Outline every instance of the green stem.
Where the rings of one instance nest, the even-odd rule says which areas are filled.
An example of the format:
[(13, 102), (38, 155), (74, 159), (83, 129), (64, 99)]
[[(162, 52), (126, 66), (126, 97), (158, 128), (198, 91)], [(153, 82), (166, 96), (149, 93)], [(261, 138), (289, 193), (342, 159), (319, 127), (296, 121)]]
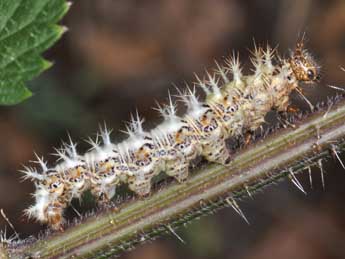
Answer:
[(52, 234), (31, 244), (25, 244), (10, 248), (12, 258), (20, 258), (27, 256), (34, 258), (107, 258), (111, 255), (117, 254), (147, 240), (177, 227), (202, 215), (208, 214), (223, 207), (233, 205), (235, 200), (262, 188), (276, 180), (304, 170), (313, 165), (318, 165), (322, 160), (331, 155), (334, 150), (343, 150), (345, 146), (345, 101), (333, 105), (330, 110), (317, 112), (302, 120), (296, 122), (294, 128), (278, 130), (269, 136), (235, 155), (233, 161), (230, 166), (226, 168), (220, 165), (210, 164), (200, 169), (188, 179), (186, 183), (180, 184), (174, 183), (161, 190), (154, 192), (148, 199), (129, 201), (120, 206), (119, 210), (110, 210), (91, 216), (75, 226), (68, 228), (65, 232)]

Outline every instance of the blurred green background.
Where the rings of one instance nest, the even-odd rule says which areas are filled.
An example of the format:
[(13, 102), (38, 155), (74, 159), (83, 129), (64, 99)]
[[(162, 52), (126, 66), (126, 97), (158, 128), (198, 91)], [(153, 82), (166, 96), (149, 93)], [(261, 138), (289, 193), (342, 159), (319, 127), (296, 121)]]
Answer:
[[(253, 38), (257, 43), (277, 45), (281, 54), (287, 55), (301, 33), (306, 32), (308, 40), (307, 44), (323, 68), (323, 81), (314, 87), (305, 88), (305, 93), (314, 103), (327, 100), (327, 96), (335, 95), (336, 91), (326, 88), (326, 84), (345, 85), (345, 74), (338, 66), (345, 66), (345, 0), (324, 1), (320, 0), (245, 0), (167, 0), (163, 1), (107, 0), (83, 0), (74, 2), (63, 23), (70, 29), (63, 37), (45, 56), (55, 63), (54, 67), (29, 84), (35, 95), (24, 103), (11, 107), (0, 107), (0, 205), (23, 238), (35, 234), (44, 227), (26, 220), (22, 213), (32, 202), (33, 185), (29, 182), (20, 182), (19, 168), (33, 158), (34, 151), (45, 156), (47, 160), (53, 161), (54, 157), (48, 155), (67, 138), (67, 131), (79, 143), (80, 151), (85, 151), (87, 147), (82, 141), (89, 136), (94, 136), (100, 123), (104, 121), (116, 132), (123, 128), (123, 122), (129, 119), (129, 113), (138, 109), (146, 119), (146, 125), (148, 129), (160, 119), (151, 108), (156, 100), (164, 102), (168, 89), (175, 92), (171, 82), (183, 88), (185, 81), (190, 83), (194, 81), (193, 73), (203, 74), (205, 68), (214, 68), (214, 59), (220, 61), (234, 50), (239, 51), (242, 62), (248, 63), (248, 49), (253, 48)], [(304, 195), (288, 181), (274, 186), (255, 196), (253, 200), (247, 199), (239, 204), (251, 223), (250, 227), (233, 211), (228, 209), (194, 222), (178, 232), (187, 244), (182, 243), (171, 234), (123, 255), (123, 258), (159, 259), (190, 258), (314, 258), (345, 258), (345, 205), (345, 172), (336, 161), (330, 161), (323, 166), (326, 172), (326, 189), (322, 190), (319, 169), (313, 169), (314, 187), (310, 189), (307, 175), (298, 176), (308, 193)], [(294, 95), (292, 101), (303, 110), (309, 107)], [(114, 133), (114, 141), (125, 137), (120, 133)], [(0, 229), (5, 229), (6, 222), (0, 217)], [(250, 66), (246, 65), (245, 70), (250, 71)]]

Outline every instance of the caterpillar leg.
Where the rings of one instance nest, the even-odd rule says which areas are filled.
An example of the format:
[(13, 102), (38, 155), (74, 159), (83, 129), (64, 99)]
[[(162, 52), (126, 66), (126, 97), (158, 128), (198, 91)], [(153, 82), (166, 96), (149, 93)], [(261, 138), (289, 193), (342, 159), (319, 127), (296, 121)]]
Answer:
[(275, 103), (276, 109), (279, 112), (284, 112), (288, 111), (289, 103), (290, 105), (289, 98), (288, 96), (284, 96), (282, 97)]
[(244, 135), (244, 144), (245, 146), (249, 145), (252, 139), (254, 132), (252, 131), (247, 131)]
[(57, 201), (52, 204), (48, 205), (45, 211), (46, 216), (48, 225), (54, 230), (64, 231), (63, 230), (63, 222), (64, 224), (63, 211), (65, 206), (61, 203)]
[(150, 194), (151, 190), (151, 179), (141, 179), (143, 180), (137, 179), (129, 178), (128, 182), (129, 184), (129, 189), (134, 192), (139, 196), (142, 197), (148, 196)]
[(91, 189), (91, 193), (97, 198), (97, 202), (99, 206), (103, 207), (109, 204), (110, 203), (112, 198), (114, 197), (116, 189), (116, 186), (110, 186), (102, 187), (98, 186)]
[(208, 161), (218, 163), (224, 165), (228, 165), (231, 161), (231, 156), (227, 148), (226, 143), (224, 137), (213, 142), (203, 145), (203, 149), (202, 154)]
[(135, 170), (131, 172), (132, 174), (133, 175), (128, 177), (128, 183), (129, 189), (136, 193), (138, 195), (142, 197), (146, 196), (150, 193), (151, 189), (151, 182), (152, 178), (160, 173), (161, 169), (161, 165), (157, 162), (156, 162), (150, 167), (146, 167), (146, 171), (145, 168), (136, 168), (139, 170)]
[[(169, 176), (174, 177), (179, 183), (183, 182), (187, 179), (189, 171), (188, 169), (189, 165), (189, 161), (186, 156), (181, 152), (185, 150), (182, 150), (182, 151), (175, 148), (169, 148), (171, 149), (167, 152), (167, 156), (165, 157), (165, 161), (163, 171)], [(183, 146), (186, 147), (186, 145)]]
[(287, 108), (287, 112), (290, 113), (296, 113), (300, 111), (300, 109), (298, 107), (289, 105)]
[(189, 172), (189, 164), (187, 160), (185, 159), (178, 160), (170, 161), (169, 160), (166, 164), (166, 174), (170, 176), (175, 178), (179, 183), (185, 182), (187, 180)]

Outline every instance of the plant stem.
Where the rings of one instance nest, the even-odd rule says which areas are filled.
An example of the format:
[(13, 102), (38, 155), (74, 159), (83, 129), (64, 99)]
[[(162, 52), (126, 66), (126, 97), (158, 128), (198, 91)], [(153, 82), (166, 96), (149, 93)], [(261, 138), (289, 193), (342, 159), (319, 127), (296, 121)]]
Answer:
[(211, 164), (199, 169), (183, 184), (174, 183), (160, 190), (155, 191), (150, 197), (143, 200), (138, 199), (126, 202), (117, 209), (110, 209), (87, 218), (77, 225), (70, 227), (62, 233), (54, 233), (33, 243), (13, 246), (9, 248), (12, 258), (70, 258), (106, 258), (131, 248), (135, 245), (153, 238), (164, 232), (174, 231), (173, 229), (202, 215), (208, 214), (223, 207), (236, 206), (235, 200), (256, 191), (285, 176), (294, 177), (294, 174), (314, 165), (320, 165), (322, 160), (330, 156), (335, 152), (343, 150), (345, 146), (345, 102), (340, 100), (337, 104), (333, 104), (327, 111), (323, 109), (303, 119), (296, 121), (293, 128), (281, 129), (252, 145), (237, 153), (229, 167)]

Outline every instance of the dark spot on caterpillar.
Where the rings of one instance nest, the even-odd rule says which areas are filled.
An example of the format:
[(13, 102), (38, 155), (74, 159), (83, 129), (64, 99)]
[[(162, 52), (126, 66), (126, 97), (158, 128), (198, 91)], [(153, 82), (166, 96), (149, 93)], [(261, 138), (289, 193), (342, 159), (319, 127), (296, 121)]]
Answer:
[(307, 75), (310, 80), (314, 80), (314, 76), (315, 76), (313, 71), (309, 69), (307, 72)]
[(225, 165), (229, 165), (231, 161), (231, 157), (229, 156), (225, 161)]
[(150, 149), (154, 149), (155, 147), (153, 144), (147, 143), (145, 144), (144, 145), (144, 146), (149, 148)]

